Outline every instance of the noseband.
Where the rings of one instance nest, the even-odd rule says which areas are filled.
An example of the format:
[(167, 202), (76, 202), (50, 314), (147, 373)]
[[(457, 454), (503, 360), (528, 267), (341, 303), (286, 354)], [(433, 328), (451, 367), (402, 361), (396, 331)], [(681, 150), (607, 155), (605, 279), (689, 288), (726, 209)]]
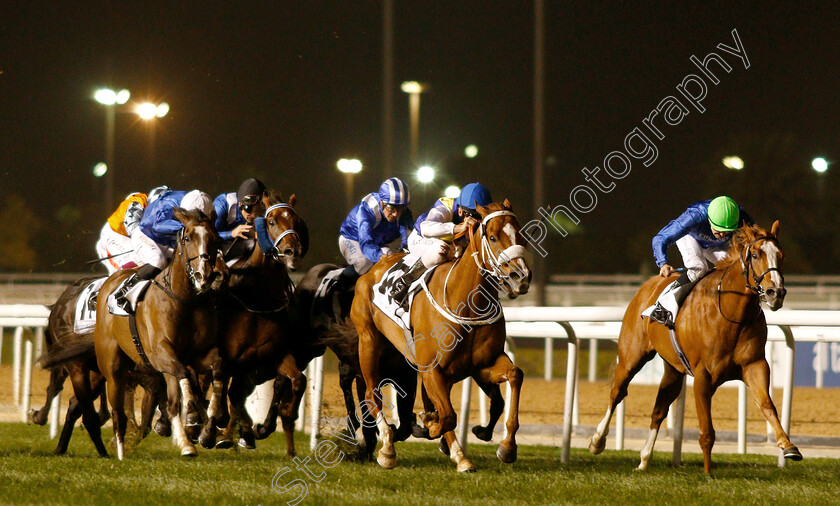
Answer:
[(208, 252), (201, 253), (192, 257), (185, 257), (185, 252), (184, 252), (186, 240), (185, 232), (184, 232), (187, 226), (193, 222), (191, 221), (179, 230), (177, 240), (179, 245), (178, 250), (178, 255), (185, 267), (189, 280), (192, 284), (196, 284), (197, 272), (193, 268), (191, 264), (194, 261), (198, 259), (204, 260), (210, 262), (210, 256)]
[[(763, 236), (756, 239), (748, 246), (744, 249), (744, 253), (741, 257), (741, 262), (743, 270), (742, 273), (747, 281), (747, 287), (761, 297), (765, 296), (765, 291), (761, 285), (763, 278), (771, 272), (778, 272), (783, 284), (784, 278), (779, 268), (775, 267), (770, 267), (760, 274), (757, 274), (753, 266), (752, 259), (750, 252), (751, 247), (760, 241), (767, 240), (777, 241), (776, 237), (768, 236)], [(754, 285), (750, 284), (750, 276), (752, 279)]]
[[(496, 255), (491, 247), (487, 238), (486, 227), (491, 219), (501, 216), (516, 216), (512, 211), (503, 210), (492, 212), (484, 217), (480, 226), (480, 247), (481, 262), (478, 258), (479, 252), (478, 247), (472, 254), (480, 272), (494, 277), (501, 281), (510, 279), (510, 275), (505, 275), (501, 268), (513, 260), (525, 257), (525, 247), (521, 245), (512, 245), (503, 251)], [(490, 270), (484, 266), (490, 264)]]
[[(270, 256), (278, 261), (282, 261), (286, 255), (280, 252), (278, 246), (284, 237), (291, 235), (296, 236), (300, 242), (300, 236), (293, 228), (283, 231), (276, 239), (272, 240), (263, 221), (263, 225), (257, 225), (258, 233), (258, 239), (261, 249), (263, 249), (264, 254)], [(271, 206), (266, 210), (264, 220), (268, 217), (269, 213), (276, 209), (281, 208), (289, 209), (294, 213), (294, 209), (289, 203), (279, 203)], [(261, 226), (264, 227), (264, 236), (260, 231)]]

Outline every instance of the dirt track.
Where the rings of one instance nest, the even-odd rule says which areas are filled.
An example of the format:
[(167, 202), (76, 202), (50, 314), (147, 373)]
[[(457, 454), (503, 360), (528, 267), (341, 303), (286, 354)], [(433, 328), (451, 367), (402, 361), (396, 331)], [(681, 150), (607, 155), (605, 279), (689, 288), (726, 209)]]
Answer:
[[(796, 387), (793, 398), (792, 435), (840, 436), (840, 388), (821, 389)], [(522, 392), (520, 421), (523, 425), (538, 424), (552, 424), (562, 424), (565, 387), (563, 380), (548, 381), (526, 376)], [(590, 383), (583, 381), (579, 383), (580, 424), (585, 425), (596, 425), (604, 414), (609, 397), (609, 383), (605, 381)], [(655, 386), (631, 386), (626, 403), (626, 427), (631, 428), (647, 428), (657, 389)], [(720, 388), (713, 400), (713, 419), (717, 431), (737, 431), (737, 388)], [(0, 369), (0, 417), (0, 421), (19, 421), (19, 411), (13, 406), (12, 367), (4, 364)], [(323, 416), (328, 417), (342, 417), (346, 415), (336, 373), (328, 373), (325, 378)], [(46, 372), (36, 369), (33, 380), (32, 407), (43, 406), (48, 376)], [(765, 434), (766, 424), (751, 399), (748, 405), (748, 433), (753, 434)], [(686, 404), (686, 428), (697, 428), (693, 394), (689, 388)], [(474, 386), (471, 421), (478, 422), (478, 389)], [(460, 409), (460, 384), (453, 387), (452, 398), (455, 409)], [(782, 391), (777, 389), (774, 394), (775, 399), (782, 399)], [(65, 394), (62, 399), (65, 406), (69, 396)], [(416, 411), (422, 410), (418, 401)], [(66, 388), (71, 389), (68, 381)]]

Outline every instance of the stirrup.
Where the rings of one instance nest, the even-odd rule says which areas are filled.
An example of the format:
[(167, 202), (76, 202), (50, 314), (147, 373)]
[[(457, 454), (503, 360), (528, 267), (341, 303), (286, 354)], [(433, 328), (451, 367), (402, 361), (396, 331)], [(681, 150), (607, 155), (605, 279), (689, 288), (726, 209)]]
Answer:
[(657, 302), (656, 306), (650, 314), (649, 318), (652, 321), (662, 325), (668, 328), (673, 329), (674, 325), (671, 312), (665, 309), (661, 304)]

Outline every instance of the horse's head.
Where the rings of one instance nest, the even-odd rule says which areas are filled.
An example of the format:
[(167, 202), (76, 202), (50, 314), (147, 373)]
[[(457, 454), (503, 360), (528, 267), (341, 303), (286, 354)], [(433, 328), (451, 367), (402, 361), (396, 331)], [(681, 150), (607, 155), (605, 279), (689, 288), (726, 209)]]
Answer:
[(184, 225), (178, 234), (176, 247), (178, 256), (185, 268), (190, 283), (197, 293), (203, 293), (209, 290), (216, 276), (214, 270), (217, 257), (219, 237), (214, 227), (212, 219), (199, 210), (186, 210), (177, 206), (174, 210), (174, 217)]
[(297, 197), (293, 194), (287, 203), (272, 195), (264, 198), (266, 207), (265, 224), (268, 234), (267, 238), (263, 237), (260, 241), (260, 245), (264, 253), (285, 264), (290, 271), (294, 271), (298, 269), (303, 258), (307, 252), (309, 240), (308, 229), (303, 219), (299, 216), (294, 208)]
[(756, 225), (743, 227), (733, 234), (730, 255), (738, 255), (749, 288), (761, 297), (773, 312), (782, 307), (786, 293), (782, 268), (784, 254), (778, 243), (779, 223), (778, 219), (773, 224), (769, 232)]
[[(510, 202), (506, 198), (503, 203), (492, 203), (486, 207), (477, 205), (476, 209), (482, 219), (477, 233), (480, 241), (479, 249), (481, 258), (479, 266), (484, 272), (497, 279), (502, 289), (506, 291), (509, 298), (513, 299), (528, 292), (531, 278), (531, 272), (528, 266), (528, 258), (525, 241), (520, 232), (521, 228), (514, 213)], [(477, 263), (479, 251), (474, 253)]]

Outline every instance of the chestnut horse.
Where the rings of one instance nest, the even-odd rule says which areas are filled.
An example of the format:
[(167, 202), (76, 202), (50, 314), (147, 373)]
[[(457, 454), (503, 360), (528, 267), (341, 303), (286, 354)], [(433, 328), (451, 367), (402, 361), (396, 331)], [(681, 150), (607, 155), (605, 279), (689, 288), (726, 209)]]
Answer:
[(219, 359), (216, 344), (217, 318), (214, 293), (225, 281), (226, 267), (217, 252), (219, 237), (213, 226), (214, 217), (207, 217), (202, 211), (188, 211), (176, 206), (173, 216), (185, 226), (178, 232), (173, 260), (150, 284), (144, 298), (136, 306), (136, 318), (139, 346), (134, 343), (129, 326), (129, 317), (111, 315), (107, 306), (107, 297), (133, 270), (125, 270), (114, 273), (101, 288), (97, 303), (97, 321), (94, 333), (95, 347), (98, 366), (108, 385), (107, 391), (113, 419), (118, 459), (123, 460), (126, 424), (124, 405), (127, 372), (136, 366), (146, 369), (150, 367), (164, 374), (167, 386), (167, 406), (172, 424), (174, 442), (178, 445), (182, 456), (196, 456), (196, 449), (186, 435), (180, 407), (195, 409), (197, 397), (193, 393), (187, 367), (192, 366), (197, 372), (206, 370)]
[[(764, 355), (767, 335), (767, 324), (760, 306), (762, 299), (773, 312), (782, 306), (786, 293), (781, 268), (784, 255), (778, 243), (779, 224), (776, 220), (769, 232), (755, 225), (743, 227), (733, 234), (727, 257), (716, 264), (716, 270), (700, 280), (684, 301), (675, 323), (676, 338), (694, 375), (694, 394), (699, 422), (699, 441), (704, 457), (704, 471), (709, 474), (711, 467), (711, 452), (715, 439), (711, 416), (711, 399), (717, 388), (727, 380), (743, 380), (751, 391), (756, 403), (774, 430), (778, 446), (789, 460), (802, 460), (800, 452), (790, 441), (779, 421), (776, 409), (769, 394), (769, 367)], [(675, 279), (655, 276), (645, 282), (629, 304), (623, 320), (618, 343), (618, 363), (615, 370), (607, 413), (591, 438), (589, 448), (596, 455), (604, 450), (611, 417), (616, 407), (627, 394), (627, 387), (634, 375), (658, 353), (665, 361), (665, 369), (651, 418), (649, 437), (641, 452), (640, 470), (647, 469), (662, 420), (666, 417), (670, 404), (679, 396), (686, 371), (671, 343), (668, 328), (640, 317), (641, 311), (655, 302), (660, 292)]]
[[(526, 252), (518, 223), (509, 201), (476, 207), (483, 220), (475, 231), (470, 231), (470, 243), (458, 260), (440, 265), (429, 280), (427, 292), (414, 298), (411, 309), (412, 343), (407, 343), (404, 330), (372, 304), (372, 287), (403, 255), (385, 256), (367, 273), (358, 280), (350, 316), (358, 332), (360, 362), (366, 385), (366, 402), (376, 422), (383, 445), (376, 459), (382, 467), (390, 469), (396, 466), (393, 432), (381, 410), (379, 358), (386, 346), (394, 345), (420, 373), (429, 401), (424, 419), (432, 438), (442, 436), (458, 471), (474, 471), (475, 467), (462, 450), (455, 436), (456, 416), (449, 397), (453, 384), (471, 376), (483, 387), (507, 381), (511, 387), (511, 407), (507, 423), (507, 435), (497, 448), (497, 455), (503, 463), (515, 462), (517, 449), (515, 435), (519, 427), (518, 406), (523, 374), (504, 351), (506, 334), (504, 318), (496, 293), (501, 288), (511, 299), (528, 292), (531, 275), (525, 257)], [(448, 308), (456, 304), (456, 314)]]
[[(55, 453), (60, 455), (66, 453), (76, 420), (81, 417), (99, 455), (104, 457), (108, 455), (101, 438), (100, 426), (109, 419), (104, 383), (97, 367), (94, 349), (93, 331), (78, 334), (74, 329), (75, 310), (78, 297), (85, 288), (100, 276), (81, 278), (65, 289), (51, 308), (45, 335), (47, 350), (40, 362), (43, 368), (51, 371), (45, 406), (39, 410), (30, 412), (30, 418), (35, 424), (44, 425), (52, 398), (62, 390), (65, 379), (70, 377), (74, 393), (70, 400), (63, 427)], [(129, 418), (135, 425), (133, 405), (133, 387), (141, 383), (146, 391), (144, 399), (141, 422), (138, 428), (140, 440), (148, 434), (155, 409), (164, 391), (162, 381), (158, 374), (146, 374), (133, 370), (128, 379), (130, 387), (126, 403), (132, 407)], [(169, 429), (169, 421), (163, 413), (155, 428), (156, 432), (164, 436)], [(97, 414), (93, 401), (102, 396), (102, 410)]]
[[(308, 230), (305, 223), (295, 210), (296, 196), (291, 195), (288, 204), (273, 196), (264, 197), (263, 201), (266, 209), (264, 223), (269, 237), (261, 239), (249, 257), (232, 265), (229, 291), (220, 301), (221, 320), (218, 345), (222, 363), (222, 382), (231, 379), (228, 395), (231, 405), (231, 415), (225, 431), (216, 444), (217, 449), (233, 447), (234, 431), (239, 430), (239, 444), (247, 448), (254, 448), (255, 437), (250, 416), (245, 408), (246, 398), (254, 391), (254, 386), (279, 376), (287, 378), (291, 381), (293, 399), (280, 414), (286, 436), (287, 455), (294, 456), (294, 422), (297, 416), (297, 409), (305, 391), (306, 380), (298, 365), (305, 367), (313, 355), (302, 338), (303, 330), (294, 296), (294, 286), (289, 276), (289, 270), (296, 270), (308, 248)], [(212, 429), (215, 416), (211, 402), (208, 427)]]

